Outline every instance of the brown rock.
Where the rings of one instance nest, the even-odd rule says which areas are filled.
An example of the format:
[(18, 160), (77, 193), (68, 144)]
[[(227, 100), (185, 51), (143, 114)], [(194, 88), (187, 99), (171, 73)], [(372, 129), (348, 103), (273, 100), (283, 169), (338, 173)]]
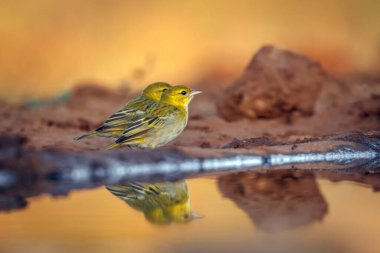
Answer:
[(239, 79), (234, 82), (232, 86), (228, 87), (218, 103), (219, 112), (228, 120), (236, 120), (243, 117), (251, 119), (262, 118), (271, 118), (285, 116), (297, 111), (302, 115), (311, 115), (316, 101), (324, 83), (328, 82), (329, 78), (319, 63), (301, 55), (289, 51), (276, 48), (272, 46), (264, 46), (255, 56)]

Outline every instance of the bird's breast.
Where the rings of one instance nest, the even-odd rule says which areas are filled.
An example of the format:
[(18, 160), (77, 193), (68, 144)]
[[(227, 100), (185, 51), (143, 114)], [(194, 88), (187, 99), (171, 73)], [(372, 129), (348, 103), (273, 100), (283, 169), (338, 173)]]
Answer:
[(153, 134), (153, 131), (149, 141), (149, 145), (152, 148), (154, 148), (162, 146), (173, 140), (180, 135), (186, 126), (187, 125), (188, 117), (187, 112), (184, 113), (180, 111), (178, 111), (167, 117), (166, 122), (166, 124), (161, 128), (156, 130)]

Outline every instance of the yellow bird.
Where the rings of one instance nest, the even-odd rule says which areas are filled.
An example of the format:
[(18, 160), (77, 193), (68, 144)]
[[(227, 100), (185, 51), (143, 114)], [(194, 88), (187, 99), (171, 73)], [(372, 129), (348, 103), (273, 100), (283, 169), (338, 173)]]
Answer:
[(162, 94), (160, 102), (153, 106), (143, 115), (126, 126), (125, 130), (119, 138), (113, 143), (107, 146), (107, 149), (118, 147), (124, 145), (131, 147), (148, 148), (154, 148), (162, 146), (173, 140), (183, 131), (187, 124), (188, 120), (188, 105), (196, 94), (202, 93), (200, 91), (194, 90), (182, 85), (171, 87), (167, 92)]
[(124, 185), (106, 186), (107, 189), (113, 194), (124, 201), (133, 208), (144, 213), (146, 219), (151, 222), (157, 224), (167, 224), (171, 222), (182, 223), (188, 222), (196, 218), (200, 218), (200, 216), (192, 211), (190, 204), (189, 192), (186, 181), (181, 181), (177, 182), (171, 182), (151, 184), (149, 183), (133, 183)]
[(143, 90), (142, 94), (133, 99), (126, 104), (123, 108), (112, 115), (99, 127), (95, 130), (75, 138), (75, 140), (79, 140), (88, 137), (92, 136), (107, 137), (112, 137), (117, 138), (121, 136), (125, 129), (127, 124), (132, 121), (138, 116), (144, 114), (147, 110), (153, 106), (158, 103), (161, 97), (162, 93), (166, 92), (171, 86), (170, 84), (163, 82), (157, 82), (151, 84)]

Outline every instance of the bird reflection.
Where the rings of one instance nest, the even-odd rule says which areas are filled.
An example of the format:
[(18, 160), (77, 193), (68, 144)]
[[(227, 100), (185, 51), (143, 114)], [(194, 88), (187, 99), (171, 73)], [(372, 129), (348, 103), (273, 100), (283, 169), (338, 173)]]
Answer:
[(179, 223), (186, 223), (200, 216), (193, 212), (190, 203), (188, 187), (186, 181), (179, 181), (177, 182), (169, 182), (152, 184), (148, 183), (134, 183), (123, 185), (105, 186), (109, 191), (119, 198), (123, 200), (130, 206), (135, 209), (144, 213), (146, 219), (152, 223), (159, 224), (167, 224), (172, 222)]
[(244, 210), (260, 230), (267, 232), (277, 232), (308, 225), (316, 221), (321, 221), (327, 213), (327, 204), (318, 187), (314, 174), (309, 172), (293, 171), (285, 171), (276, 171), (266, 174), (262, 174), (251, 172), (246, 172), (235, 174), (225, 175), (218, 178), (218, 185), (224, 196), (232, 199), (240, 208)]

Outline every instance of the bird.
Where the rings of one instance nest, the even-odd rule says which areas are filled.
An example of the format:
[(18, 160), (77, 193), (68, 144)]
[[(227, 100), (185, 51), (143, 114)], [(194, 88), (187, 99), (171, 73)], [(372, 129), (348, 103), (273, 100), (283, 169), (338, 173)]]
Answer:
[(186, 181), (182, 180), (177, 182), (149, 183), (132, 183), (124, 185), (110, 185), (106, 186), (106, 189), (119, 198), (123, 200), (131, 207), (139, 211), (144, 213), (145, 218), (150, 222), (156, 224), (167, 224), (171, 222), (182, 223), (186, 223), (197, 218), (201, 218), (201, 216), (195, 213), (192, 209), (190, 203), (189, 193)]
[(188, 120), (188, 104), (191, 102), (195, 95), (202, 92), (182, 85), (172, 86), (167, 92), (163, 93), (159, 102), (153, 106), (141, 117), (128, 124), (121, 136), (115, 140), (115, 142), (107, 146), (106, 149), (111, 149), (125, 145), (131, 148), (135, 147), (152, 149), (163, 146), (177, 137), (183, 131), (187, 124)]
[(93, 131), (87, 133), (82, 135), (75, 138), (75, 140), (80, 140), (84, 138), (93, 136), (104, 137), (111, 138), (109, 137), (118, 138), (123, 133), (128, 122), (133, 121), (136, 117), (145, 113), (146, 111), (157, 103), (158, 103), (161, 97), (162, 93), (166, 92), (171, 86), (170, 84), (163, 82), (156, 82), (147, 86), (140, 95), (136, 97), (131, 100), (120, 110), (116, 112), (112, 115), (99, 127)]

